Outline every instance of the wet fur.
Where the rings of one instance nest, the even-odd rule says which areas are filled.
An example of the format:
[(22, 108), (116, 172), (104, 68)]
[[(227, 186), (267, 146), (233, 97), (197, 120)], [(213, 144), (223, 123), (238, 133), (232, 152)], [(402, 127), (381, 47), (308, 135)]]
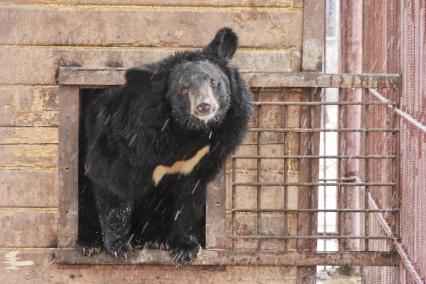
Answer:
[[(213, 41), (204, 50), (177, 53), (157, 63), (131, 69), (126, 73), (126, 84), (90, 95), (83, 96), (82, 122), (80, 137), (80, 179), (79, 244), (88, 251), (96, 253), (102, 244), (113, 255), (125, 255), (133, 245), (142, 247), (158, 243), (164, 248), (170, 248), (174, 261), (179, 262), (193, 259), (204, 242), (206, 186), (218, 173), (228, 156), (241, 141), (246, 131), (252, 108), (251, 103), (251, 94), (237, 69), (227, 64), (237, 48), (237, 36), (228, 28), (219, 31)], [(229, 106), (225, 109), (218, 109), (224, 114), (205, 128), (193, 127), (180, 116), (174, 116), (170, 100), (166, 98), (170, 81), (170, 72), (176, 65), (186, 61), (206, 61), (219, 67), (228, 80)], [(154, 169), (159, 165), (171, 166), (176, 162), (191, 158), (206, 145), (210, 145), (209, 151), (188, 175), (170, 174), (164, 175), (156, 187), (152, 178)]]

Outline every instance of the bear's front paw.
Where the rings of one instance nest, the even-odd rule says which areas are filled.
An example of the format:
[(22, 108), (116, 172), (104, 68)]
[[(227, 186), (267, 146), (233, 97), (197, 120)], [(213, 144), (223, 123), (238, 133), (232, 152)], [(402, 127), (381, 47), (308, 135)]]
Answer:
[(171, 249), (170, 254), (172, 258), (173, 262), (178, 264), (183, 263), (189, 262), (195, 259), (199, 252), (201, 247), (199, 243), (197, 242), (192, 242), (188, 243), (189, 242), (182, 244), (178, 244)]
[(118, 238), (110, 239), (105, 240), (104, 245), (107, 251), (116, 258), (121, 257), (127, 258), (127, 256), (133, 253), (131, 242), (133, 235), (130, 236), (126, 234)]

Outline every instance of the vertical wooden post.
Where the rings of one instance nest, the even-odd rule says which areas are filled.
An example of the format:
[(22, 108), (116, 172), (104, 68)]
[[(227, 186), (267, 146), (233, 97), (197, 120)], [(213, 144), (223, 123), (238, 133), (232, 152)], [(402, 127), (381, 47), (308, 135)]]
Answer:
[[(325, 0), (304, 0), (303, 40), (302, 71), (322, 71), (323, 67), (323, 63), (325, 32)], [(318, 164), (316, 160), (301, 159), (299, 166), (300, 171), (299, 181), (312, 182), (317, 181), (318, 171)], [(312, 208), (317, 206), (316, 201), (317, 190), (313, 187), (301, 187), (298, 191), (298, 208)], [(313, 155), (318, 149), (319, 138), (318, 134), (302, 133), (300, 137), (300, 155), (308, 154)], [(312, 214), (298, 219), (298, 235), (311, 235), (316, 234), (316, 215)], [(307, 107), (302, 107), (300, 113), (301, 128), (308, 127), (313, 127), (318, 124), (320, 117), (316, 109), (312, 110)], [(298, 268), (297, 279), (297, 283), (302, 284), (311, 284), (316, 283), (316, 266), (303, 266)], [(308, 101), (312, 99), (318, 99), (318, 93), (311, 89), (306, 88), (302, 90), (302, 101)], [(303, 241), (298, 244), (298, 250), (316, 250), (316, 241)], [(314, 91), (316, 93), (311, 96)]]
[[(354, 0), (352, 1), (343, 1), (341, 8), (341, 61), (340, 71), (351, 73), (362, 73), (362, 22), (363, 0)], [(346, 132), (341, 135), (343, 148), (340, 150), (342, 155), (360, 155), (361, 151), (361, 139), (362, 137), (360, 132)], [(348, 128), (361, 129), (361, 114), (362, 110), (360, 105), (350, 105), (343, 108), (342, 117), (342, 128)], [(361, 218), (360, 213), (344, 214), (341, 234), (346, 235), (361, 235)], [(352, 186), (345, 186), (344, 198), (341, 208), (345, 203), (347, 208), (361, 209), (361, 200), (363, 200), (359, 188)], [(342, 176), (346, 178), (362, 178), (360, 159), (345, 159), (342, 168)], [(362, 102), (362, 89), (352, 90), (347, 90), (341, 90), (341, 98), (346, 101), (351, 101)], [(348, 240), (343, 243), (344, 249), (356, 250), (360, 250), (360, 240)]]
[(222, 249), (226, 249), (226, 231), (226, 214), (225, 210), (226, 206), (226, 180), (225, 166), (223, 169), (212, 182), (209, 183), (207, 191), (206, 202), (206, 248)]
[(78, 167), (79, 111), (79, 88), (76, 86), (60, 86), (59, 89), (59, 177), (59, 197), (60, 219), (58, 231), (58, 248), (68, 248), (75, 247), (78, 231)]

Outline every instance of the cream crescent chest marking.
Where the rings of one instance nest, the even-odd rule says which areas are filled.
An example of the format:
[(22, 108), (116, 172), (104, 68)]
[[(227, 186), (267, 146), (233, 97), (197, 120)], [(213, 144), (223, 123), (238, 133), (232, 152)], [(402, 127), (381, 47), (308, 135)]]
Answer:
[(206, 145), (198, 151), (194, 156), (189, 159), (175, 162), (173, 165), (169, 166), (160, 165), (156, 166), (153, 172), (153, 176), (152, 176), (154, 184), (157, 186), (163, 177), (168, 174), (180, 174), (187, 175), (192, 172), (195, 167), (200, 161), (209, 151), (210, 146)]

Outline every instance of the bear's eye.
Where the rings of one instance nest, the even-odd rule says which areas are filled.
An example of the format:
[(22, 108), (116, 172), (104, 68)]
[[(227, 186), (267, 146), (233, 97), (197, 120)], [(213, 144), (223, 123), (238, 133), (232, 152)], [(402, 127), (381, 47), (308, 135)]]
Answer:
[(182, 87), (180, 91), (180, 94), (183, 95), (187, 95), (189, 91), (190, 90), (186, 87)]
[(212, 79), (211, 80), (211, 86), (214, 88), (219, 84), (216, 80)]

